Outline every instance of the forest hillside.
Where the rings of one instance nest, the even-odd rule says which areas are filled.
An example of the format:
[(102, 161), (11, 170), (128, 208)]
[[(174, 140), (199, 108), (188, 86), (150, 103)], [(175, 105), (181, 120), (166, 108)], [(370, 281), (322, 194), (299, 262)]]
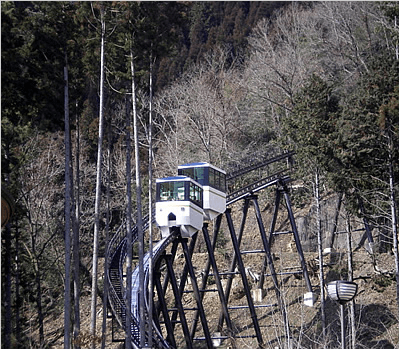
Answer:
[[(310, 322), (298, 324), (298, 348), (327, 348), (323, 329), (329, 315), (323, 273), (332, 270), (337, 278), (358, 278), (362, 290), (356, 315), (384, 313), (353, 334), (352, 348), (398, 348), (399, 296), (398, 215), (397, 200), (399, 185), (399, 6), (397, 2), (185, 2), (78, 2), (8, 2), (1, 2), (1, 174), (2, 204), (1, 283), (2, 348), (79, 348), (110, 345), (110, 320), (102, 328), (103, 304), (107, 291), (102, 279), (106, 246), (110, 238), (125, 221), (133, 226), (142, 219), (153, 201), (154, 179), (174, 175), (179, 164), (201, 161), (209, 162), (229, 173), (238, 168), (290, 151), (294, 152), (290, 186), (292, 203), (305, 252), (310, 254), (309, 260), (318, 260), (312, 281), (321, 292), (314, 315)], [(337, 251), (341, 259), (323, 268), (323, 255), (326, 249)], [(260, 192), (265, 222), (270, 216), (270, 191)], [(231, 191), (254, 179), (249, 175), (230, 185)], [(352, 275), (348, 271), (347, 252), (355, 252)], [(133, 257), (139, 257), (141, 247), (133, 246)], [(291, 253), (288, 243), (280, 253)], [(218, 247), (224, 251), (229, 241)]]

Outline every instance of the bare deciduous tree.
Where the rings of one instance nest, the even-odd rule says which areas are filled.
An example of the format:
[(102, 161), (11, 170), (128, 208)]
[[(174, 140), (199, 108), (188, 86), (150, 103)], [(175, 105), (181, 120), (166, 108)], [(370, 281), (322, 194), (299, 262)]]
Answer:
[(156, 109), (162, 117), (159, 128), (165, 132), (164, 140), (166, 147), (168, 167), (175, 168), (178, 163), (193, 161), (209, 161), (218, 165), (222, 164), (229, 157), (229, 153), (234, 151), (235, 146), (234, 140), (241, 136), (240, 131), (241, 123), (238, 105), (242, 99), (240, 87), (233, 78), (234, 64), (226, 65), (228, 51), (219, 48), (213, 55), (209, 55), (206, 61), (196, 66), (177, 83), (158, 97)]

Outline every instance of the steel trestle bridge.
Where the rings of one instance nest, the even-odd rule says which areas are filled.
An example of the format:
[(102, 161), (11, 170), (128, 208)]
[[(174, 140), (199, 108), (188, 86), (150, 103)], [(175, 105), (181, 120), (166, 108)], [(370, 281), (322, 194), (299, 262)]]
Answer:
[[(237, 339), (246, 337), (254, 339), (260, 349), (266, 346), (258, 314), (259, 308), (273, 307), (280, 313), (287, 341), (290, 341), (290, 327), (280, 288), (278, 277), (284, 274), (300, 274), (303, 278), (308, 294), (314, 295), (291, 206), (288, 187), (290, 166), (293, 153), (289, 152), (237, 170), (227, 174), (227, 180), (231, 181), (249, 173), (254, 173), (271, 165), (277, 169), (248, 185), (244, 185), (227, 196), (225, 212), (217, 216), (213, 223), (213, 235), (209, 234), (207, 222), (191, 239), (182, 238), (179, 227), (171, 228), (170, 234), (154, 244), (152, 255), (154, 268), (150, 274), (149, 266), (150, 254), (145, 254), (143, 262), (145, 279), (144, 296), (146, 319), (139, 319), (139, 266), (132, 272), (132, 290), (126, 290), (125, 275), (125, 262), (127, 253), (126, 225), (121, 225), (110, 241), (107, 253), (107, 270), (106, 277), (109, 284), (108, 302), (112, 313), (113, 329), (112, 335), (114, 341), (114, 329), (115, 323), (126, 332), (127, 305), (131, 310), (131, 342), (133, 348), (142, 348), (141, 344), (145, 342), (145, 347), (160, 348), (191, 348), (202, 347), (213, 348), (219, 346), (222, 340), (230, 340), (233, 344)], [(275, 269), (272, 249), (273, 241), (281, 234), (292, 234), (298, 255), (300, 266), (297, 271), (280, 272)], [(247, 251), (242, 250), (242, 241), (250, 206), (254, 209), (261, 244), (259, 249)], [(220, 236), (223, 217), (225, 219), (232, 246), (230, 264), (227, 270), (218, 265), (215, 252)], [(256, 193), (272, 186), (276, 188), (274, 200), (274, 207), (269, 230), (265, 229)], [(201, 233), (206, 247), (207, 259), (200, 274), (193, 263), (192, 259), (198, 238)], [(266, 276), (271, 278), (275, 295), (273, 304), (260, 304), (254, 300), (254, 292), (263, 292)], [(257, 275), (255, 291), (249, 273), (251, 269), (246, 267), (245, 254), (255, 254), (262, 257), (261, 272)], [(251, 333), (242, 334), (232, 316), (233, 312), (242, 309), (249, 312)], [(286, 232), (276, 232), (276, 226), (282, 199), (284, 202), (291, 230)], [(241, 221), (237, 232), (233, 222), (231, 206), (239, 201), (243, 201)], [(218, 299), (211, 315), (205, 311), (203, 302), (206, 293), (217, 293)], [(242, 286), (244, 304), (237, 305), (232, 302), (234, 287), (238, 278)], [(146, 327), (145, 335), (140, 333), (140, 321), (145, 321), (148, 326), (148, 310), (150, 302), (153, 302), (152, 325)], [(154, 221), (149, 223), (149, 216), (143, 217), (143, 232), (147, 229), (150, 223), (155, 223), (155, 209), (152, 216)], [(132, 230), (133, 242), (138, 242), (138, 230), (136, 225)], [(152, 275), (154, 290), (150, 293), (148, 289), (150, 275)], [(131, 305), (126, 304), (126, 292), (131, 292), (132, 301)], [(184, 262), (178, 270), (174, 265), (177, 258)], [(187, 305), (187, 293), (191, 298), (190, 305)], [(154, 294), (153, 299), (149, 299), (149, 294)]]

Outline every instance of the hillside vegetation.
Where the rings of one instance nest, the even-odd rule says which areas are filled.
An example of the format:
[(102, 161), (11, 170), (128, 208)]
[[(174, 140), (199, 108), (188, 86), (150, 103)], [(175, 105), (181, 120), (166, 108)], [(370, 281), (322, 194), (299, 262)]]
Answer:
[[(390, 348), (398, 346), (399, 296), (399, 277), (397, 199), (399, 176), (399, 34), (397, 24), (399, 9), (398, 2), (178, 2), (1, 2), (1, 47), (2, 69), (1, 99), (2, 191), (6, 189), (15, 202), (13, 216), (2, 228), (2, 344), (3, 348), (99, 347), (106, 335), (109, 348), (111, 328), (102, 329), (103, 263), (107, 241), (131, 212), (148, 212), (150, 179), (173, 175), (181, 163), (207, 161), (229, 172), (286, 151), (295, 151), (291, 197), (302, 240), (310, 260), (322, 259), (324, 248), (332, 248), (341, 256), (354, 249), (353, 274), (363, 291), (357, 299), (356, 319), (371, 316), (374, 322), (358, 323), (355, 348)], [(324, 282), (330, 277), (351, 278), (345, 258), (323, 268), (316, 267), (312, 282), (321, 290), (313, 319), (299, 319), (296, 327), (306, 338), (297, 347), (322, 349), (327, 341), (321, 334), (323, 325), (332, 321), (329, 301), (324, 293)], [(270, 219), (273, 194), (266, 191), (259, 194), (264, 206), (264, 220)], [(258, 175), (253, 173), (229, 185), (232, 190), (250, 182)], [(352, 245), (348, 250), (347, 234), (332, 234), (339, 231), (350, 232)], [(227, 239), (219, 248), (225, 252), (229, 247)], [(280, 253), (296, 253), (287, 249), (288, 242)], [(134, 225), (140, 215), (132, 214)], [(135, 257), (140, 248), (134, 245)]]

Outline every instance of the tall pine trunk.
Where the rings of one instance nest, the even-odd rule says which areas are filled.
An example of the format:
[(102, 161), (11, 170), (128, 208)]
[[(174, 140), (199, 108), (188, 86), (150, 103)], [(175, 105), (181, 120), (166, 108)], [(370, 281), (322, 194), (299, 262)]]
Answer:
[[(153, 158), (152, 147), (152, 106), (153, 84), (152, 80), (153, 76), (153, 72), (152, 51), (150, 57), (150, 65), (149, 88), (149, 122), (148, 133), (149, 151), (148, 158), (149, 166), (148, 170), (149, 174), (149, 274), (149, 299), (151, 300), (153, 296), (153, 277), (152, 273), (153, 267), (153, 233), (152, 224), (153, 216), (152, 212), (153, 198), (152, 194), (153, 186), (153, 179), (152, 162)], [(152, 301), (149, 302), (148, 319), (148, 329), (149, 333), (152, 333), (152, 313), (153, 309), (152, 305)], [(152, 337), (150, 334), (148, 345), (151, 349), (152, 345)]]
[(17, 343), (20, 343), (22, 337), (21, 332), (22, 328), (20, 320), (20, 304), (22, 304), (21, 300), (20, 289), (20, 263), (19, 248), (20, 250), (19, 241), (19, 233), (18, 220), (16, 220), (15, 229), (15, 251), (16, 249), (15, 261), (16, 265), (15, 266), (15, 282), (16, 296), (15, 294), (16, 302), (16, 309), (15, 313), (16, 329), (16, 339)]
[(134, 62), (133, 47), (131, 46), (130, 56), (131, 72), (132, 96), (133, 121), (134, 135), (135, 159), (136, 189), (137, 220), (136, 224), (137, 226), (138, 239), (139, 255), (139, 315), (141, 320), (140, 323), (140, 346), (144, 348), (145, 342), (145, 327), (144, 304), (144, 267), (143, 263), (144, 253), (144, 239), (142, 225), (142, 214), (141, 191), (140, 161), (139, 156), (139, 146), (138, 127), (136, 106), (135, 83), (135, 75)]
[[(4, 237), (5, 239), (4, 245), (5, 253), (5, 257), (2, 263), (4, 263), (5, 273), (5, 283), (6, 289), (4, 301), (5, 305), (5, 311), (4, 336), (2, 340), (5, 349), (11, 348), (12, 322), (12, 309), (11, 296), (12, 292), (11, 263), (12, 259), (11, 252), (11, 238), (12, 240), (10, 223), (7, 223), (5, 227)], [(3, 278), (4, 281), (4, 275)]]
[[(9, 221), (10, 217), (8, 217), (8, 221), (5, 225), (4, 238), (4, 247), (5, 253), (3, 263), (4, 263), (5, 279), (5, 294), (4, 298), (5, 306), (5, 313), (4, 317), (5, 321), (2, 334), (3, 334), (2, 342), (5, 349), (11, 348), (12, 322), (12, 303), (11, 299), (12, 289), (12, 269), (11, 265), (12, 261), (11, 250), (12, 240), (11, 227)], [(17, 301), (16, 303), (17, 313), (16, 315), (19, 315), (19, 306), (18, 302), (19, 296), (19, 279), (18, 277), (19, 273), (17, 268), (16, 273), (16, 297)], [(16, 257), (18, 257), (18, 224), (16, 221), (16, 233), (15, 237), (16, 251)], [(5, 194), (5, 190), (2, 183), (2, 192), (1, 190), (2, 202)], [(8, 159), (10, 158), (9, 149), (6, 149), (6, 154)], [(6, 179), (6, 183), (9, 183), (9, 174), (5, 174)], [(19, 262), (19, 257), (16, 260), (18, 268)], [(18, 332), (19, 321), (17, 322), (16, 324)], [(20, 335), (17, 331), (16, 338)], [(1, 229), (3, 229), (3, 220)], [(18, 319), (18, 316), (15, 317)]]
[[(111, 168), (112, 164), (111, 157), (111, 125), (109, 122), (108, 129), (108, 141), (107, 164), (107, 177), (106, 200), (106, 215), (105, 238), (105, 248), (104, 271), (104, 276), (107, 274), (109, 267), (108, 249), (109, 243), (109, 236), (110, 214), (110, 205), (111, 195), (110, 191), (111, 183)], [(101, 336), (102, 336), (101, 348), (104, 349), (105, 348), (106, 336), (107, 310), (109, 285), (108, 284), (108, 278), (104, 277), (103, 294), (103, 311), (102, 332)]]
[(131, 308), (130, 306), (132, 297), (131, 293), (132, 283), (132, 219), (131, 196), (131, 132), (130, 112), (129, 114), (127, 103), (126, 104), (126, 182), (126, 192), (127, 208), (126, 213), (127, 253), (127, 257), (126, 261), (127, 267), (127, 290), (126, 301), (127, 305), (126, 312), (126, 332), (125, 349), (131, 349)]
[(73, 253), (74, 275), (74, 343), (75, 349), (80, 349), (78, 339), (80, 332), (80, 262), (80, 253), (79, 255), (80, 241), (79, 233), (80, 229), (80, 163), (79, 165), (80, 157), (80, 139), (79, 118), (76, 107), (76, 137), (75, 172), (76, 170), (75, 185), (76, 189), (75, 196), (75, 217), (73, 231)]
[[(69, 113), (68, 79), (68, 70), (66, 65), (64, 68), (64, 80), (65, 82), (64, 99), (65, 135), (65, 279), (64, 302), (64, 349), (70, 349), (70, 329), (71, 307), (70, 281), (71, 279), (70, 273), (71, 269), (71, 238), (70, 234), (71, 226), (71, 185), (70, 160), (71, 149), (70, 138)], [(41, 297), (40, 292), (40, 282), (39, 269), (38, 272), (38, 288), (39, 292), (38, 296)]]
[(399, 316), (399, 261), (398, 240), (397, 219), (396, 212), (397, 210), (396, 205), (395, 192), (394, 171), (393, 148), (393, 143), (392, 136), (390, 133), (389, 138), (389, 175), (390, 197), (391, 214), (393, 241), (393, 250), (395, 261), (396, 288), (396, 297), (398, 313), (395, 315)]
[(91, 348), (95, 349), (96, 341), (95, 343), (96, 335), (96, 311), (97, 303), (98, 259), (100, 220), (101, 187), (101, 173), (102, 153), (104, 113), (103, 109), (104, 101), (104, 69), (105, 31), (104, 9), (101, 5), (101, 43), (100, 76), (100, 90), (99, 113), (99, 127), (98, 146), (97, 157), (96, 182), (95, 205), (95, 218), (93, 242), (92, 277), (91, 302), (91, 309), (90, 332), (92, 339)]

